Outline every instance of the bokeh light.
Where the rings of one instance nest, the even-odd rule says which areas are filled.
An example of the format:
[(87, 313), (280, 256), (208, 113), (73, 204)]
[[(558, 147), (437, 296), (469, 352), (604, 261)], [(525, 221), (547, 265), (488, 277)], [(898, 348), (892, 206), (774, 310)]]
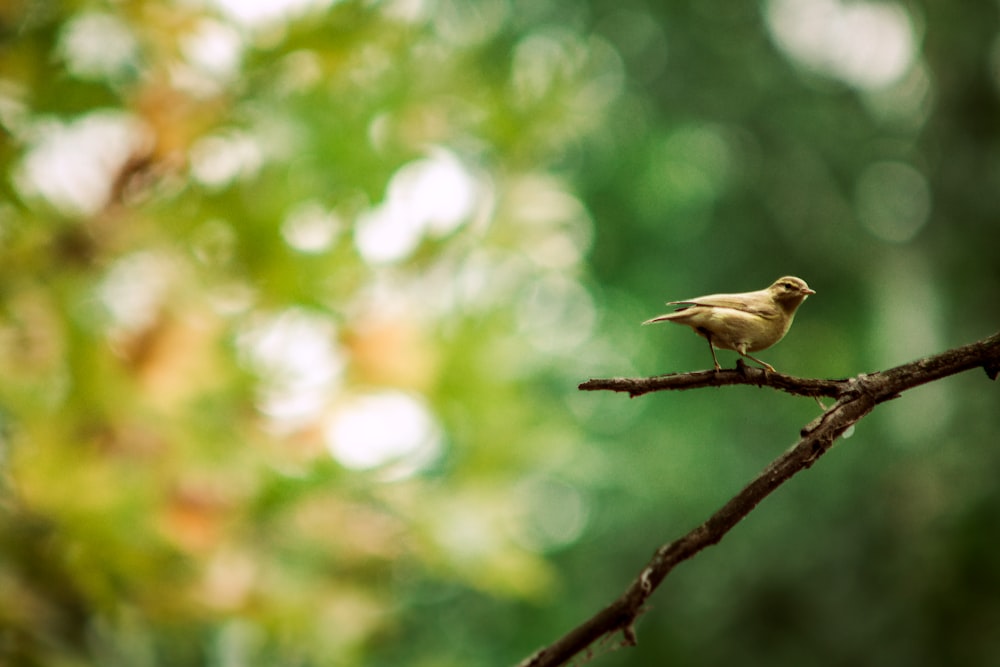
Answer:
[(931, 211), (930, 191), (924, 176), (911, 166), (900, 162), (880, 162), (867, 167), (861, 174), (856, 187), (856, 204), (859, 217), (867, 230), (877, 237), (886, 241), (901, 243), (912, 240), (928, 221)]
[(69, 72), (80, 78), (117, 79), (134, 69), (139, 52), (138, 42), (128, 25), (119, 17), (107, 13), (87, 12), (79, 15), (66, 25), (60, 37), (59, 50)]
[(457, 227), (469, 220), (482, 200), (478, 181), (455, 156), (445, 150), (436, 150), (430, 157), (409, 163), (398, 170), (391, 179), (384, 201), (362, 215), (356, 226), (355, 242), (359, 251), (366, 261), (376, 264), (396, 262), (410, 256), (425, 237), (441, 237), (453, 232)]
[(150, 139), (149, 130), (140, 120), (127, 113), (109, 109), (91, 112), (74, 121), (66, 123), (52, 119), (38, 119), (27, 132), (28, 149), (14, 175), (14, 181), (22, 196), (29, 199), (41, 199), (64, 215), (73, 216), (93, 215), (108, 203), (117, 174), (130, 157), (147, 150)]
[(272, 427), (283, 433), (298, 428), (317, 418), (337, 391), (346, 362), (344, 355), (337, 345), (336, 327), (327, 317), (299, 309), (291, 309), (272, 315), (260, 315), (253, 317), (238, 338), (238, 345), (247, 364), (259, 377), (259, 408), (268, 418)]
[(325, 208), (319, 202), (309, 201), (297, 205), (288, 215), (282, 225), (282, 235), (288, 245), (303, 253), (321, 253), (329, 250), (345, 227), (345, 223), (336, 213)]
[(802, 65), (865, 90), (884, 88), (898, 81), (912, 65), (917, 52), (912, 23), (905, 7), (893, 2), (844, 2), (840, 0), (770, 0), (767, 5), (768, 25), (775, 40), (786, 53)]
[(441, 429), (423, 401), (414, 396), (399, 392), (388, 391), (376, 394), (352, 397), (337, 406), (327, 426), (326, 436), (329, 449), (338, 462), (351, 469), (366, 470), (391, 466), (387, 478), (396, 479), (414, 474), (441, 454), (442, 446)]

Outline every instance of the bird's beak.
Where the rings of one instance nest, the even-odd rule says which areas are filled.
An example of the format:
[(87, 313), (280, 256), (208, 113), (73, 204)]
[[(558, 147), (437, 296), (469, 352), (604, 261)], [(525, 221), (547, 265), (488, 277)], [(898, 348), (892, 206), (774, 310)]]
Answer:
[(816, 291), (807, 287), (802, 289), (803, 294), (811, 295), (816, 293)]

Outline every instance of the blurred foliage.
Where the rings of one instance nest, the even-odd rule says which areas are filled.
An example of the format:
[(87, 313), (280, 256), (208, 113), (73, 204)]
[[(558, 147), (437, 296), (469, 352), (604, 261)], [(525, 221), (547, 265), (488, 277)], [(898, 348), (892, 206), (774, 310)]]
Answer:
[[(627, 399), (575, 391), (583, 378), (705, 368), (704, 342), (679, 329), (637, 327), (671, 298), (760, 288), (781, 274), (798, 274), (816, 289), (785, 342), (761, 356), (796, 375), (841, 377), (897, 364), (991, 334), (1000, 322), (1000, 7), (985, 0), (961, 3), (776, 0), (761, 3), (522, 0), (313, 0), (59, 3), (16, 0), (0, 6), (0, 556), (0, 663), (15, 665), (510, 665), (589, 616), (622, 590), (656, 546), (694, 527), (793, 440), (815, 404), (748, 388)], [(722, 543), (673, 574), (638, 627), (640, 646), (596, 658), (602, 664), (990, 664), (1000, 652), (1000, 568), (994, 555), (1000, 512), (997, 392), (980, 373), (972, 373), (917, 390), (878, 410), (818, 466), (783, 488)]]

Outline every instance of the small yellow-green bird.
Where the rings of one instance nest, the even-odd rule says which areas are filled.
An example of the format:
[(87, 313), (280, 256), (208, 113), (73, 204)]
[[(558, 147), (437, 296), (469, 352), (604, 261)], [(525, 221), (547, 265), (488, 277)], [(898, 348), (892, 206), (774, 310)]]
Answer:
[(715, 348), (732, 350), (774, 372), (774, 367), (748, 354), (771, 347), (783, 338), (791, 326), (796, 310), (808, 296), (815, 293), (804, 280), (793, 276), (778, 278), (770, 287), (758, 291), (733, 294), (716, 294), (667, 303), (680, 306), (675, 312), (654, 317), (642, 324), (668, 321), (689, 326), (708, 341), (716, 370), (722, 370), (715, 353)]

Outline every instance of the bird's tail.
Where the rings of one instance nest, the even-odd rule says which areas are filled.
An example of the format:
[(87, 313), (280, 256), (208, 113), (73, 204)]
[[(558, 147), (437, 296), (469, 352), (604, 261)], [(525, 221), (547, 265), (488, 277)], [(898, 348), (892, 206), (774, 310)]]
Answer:
[(670, 313), (668, 314), (663, 314), (642, 322), (642, 325), (647, 325), (663, 321), (668, 321), (674, 319), (677, 313)]

